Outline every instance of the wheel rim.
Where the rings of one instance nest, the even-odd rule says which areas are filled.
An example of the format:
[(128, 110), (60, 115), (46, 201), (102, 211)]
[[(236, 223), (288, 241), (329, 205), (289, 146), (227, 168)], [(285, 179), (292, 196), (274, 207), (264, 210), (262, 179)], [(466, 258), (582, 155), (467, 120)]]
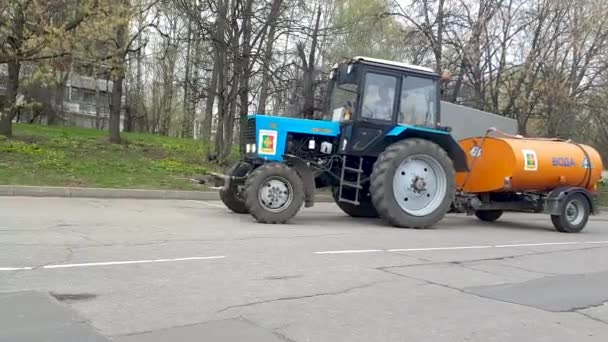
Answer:
[(581, 223), (584, 219), (585, 214), (584, 209), (583, 203), (579, 200), (571, 200), (566, 206), (565, 215), (568, 222), (573, 225), (577, 225)]
[(440, 207), (447, 193), (447, 179), (445, 171), (438, 161), (432, 157), (427, 155), (416, 155), (407, 158), (397, 167), (393, 181), (393, 192), (396, 200), (402, 210), (411, 215), (416, 216), (425, 216), (431, 214)]
[(293, 200), (293, 189), (290, 182), (281, 177), (272, 177), (265, 180), (258, 190), (258, 200), (265, 210), (272, 212), (280, 212), (286, 209), (290, 205)]

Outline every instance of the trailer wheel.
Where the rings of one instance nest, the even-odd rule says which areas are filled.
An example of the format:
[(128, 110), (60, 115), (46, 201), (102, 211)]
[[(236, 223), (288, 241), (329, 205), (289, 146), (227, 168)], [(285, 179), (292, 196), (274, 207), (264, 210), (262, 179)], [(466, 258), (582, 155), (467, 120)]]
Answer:
[[(226, 190), (222, 188), (219, 192), (220, 198), (223, 203), (232, 211), (239, 214), (247, 214), (248, 212), (245, 204), (244, 195), (244, 185), (231, 182)], [(250, 170), (250, 166), (246, 164), (239, 164), (232, 168), (228, 174), (230, 176), (242, 177), (246, 175)]]
[(275, 224), (280, 223), (285, 223), (295, 216), (302, 206), (304, 201), (304, 188), (302, 180), (296, 171), (285, 164), (277, 163), (269, 163), (261, 166), (251, 173), (245, 184), (245, 203), (249, 212), (258, 222)]
[(442, 219), (449, 210), (454, 198), (455, 191), (454, 178), (455, 170), (452, 162), (445, 150), (433, 142), (422, 139), (408, 139), (390, 145), (379, 157), (375, 164), (371, 177), (371, 189), (372, 200), (381, 217), (394, 226), (413, 228), (424, 228), (434, 225)]
[(494, 222), (498, 220), (503, 214), (503, 210), (481, 210), (475, 212), (475, 216), (480, 220), (486, 222)]
[(583, 195), (579, 193), (573, 193), (565, 197), (564, 204), (561, 209), (560, 215), (552, 215), (551, 219), (554, 226), (557, 231), (565, 233), (577, 233), (582, 231), (586, 225), (591, 211), (588, 199)]
[(371, 196), (369, 192), (365, 193), (360, 193), (359, 199), (360, 205), (357, 206), (349, 203), (339, 201), (339, 187), (334, 187), (332, 191), (333, 198), (335, 202), (342, 211), (348, 215), (352, 217), (367, 218), (375, 218), (379, 217), (379, 215), (371, 200)]

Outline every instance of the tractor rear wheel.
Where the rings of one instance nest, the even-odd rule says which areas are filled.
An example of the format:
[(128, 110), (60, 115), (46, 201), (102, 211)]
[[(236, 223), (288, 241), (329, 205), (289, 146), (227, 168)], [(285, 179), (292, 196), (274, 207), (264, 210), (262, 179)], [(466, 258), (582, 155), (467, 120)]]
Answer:
[(434, 225), (442, 219), (449, 210), (454, 198), (455, 192), (454, 176), (455, 172), (453, 164), (446, 151), (436, 144), (428, 140), (413, 138), (393, 143), (381, 154), (375, 164), (371, 177), (371, 192), (373, 204), (381, 216), (391, 224), (398, 227), (413, 228), (424, 228)]
[(338, 206), (343, 212), (352, 217), (367, 218), (375, 218), (379, 217), (379, 215), (371, 200), (371, 196), (369, 191), (365, 192), (360, 192), (359, 196), (359, 200), (360, 204), (358, 206), (353, 204), (339, 201), (339, 187), (334, 187), (332, 190), (333, 199)]
[[(230, 182), (229, 187), (226, 189), (222, 188), (219, 192), (220, 198), (223, 203), (232, 211), (239, 214), (247, 214), (248, 211), (245, 205), (244, 196), (244, 185), (233, 182)], [(228, 172), (228, 176), (245, 177), (250, 170), (250, 166), (244, 163), (240, 163), (230, 168), (232, 169)]]
[(304, 187), (302, 179), (294, 169), (282, 163), (268, 163), (259, 167), (250, 174), (245, 184), (245, 203), (249, 212), (258, 222), (275, 224), (280, 223), (285, 223), (295, 216), (302, 206), (304, 201)]

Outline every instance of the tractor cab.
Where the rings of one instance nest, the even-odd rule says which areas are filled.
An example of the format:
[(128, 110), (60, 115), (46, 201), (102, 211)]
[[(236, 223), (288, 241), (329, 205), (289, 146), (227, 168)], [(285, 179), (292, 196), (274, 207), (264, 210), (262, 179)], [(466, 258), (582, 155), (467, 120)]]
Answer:
[(435, 131), (442, 130), (439, 126), (440, 112), (440, 76), (429, 68), (365, 57), (356, 57), (335, 66), (330, 73), (330, 83), (328, 88), (327, 119), (341, 124), (340, 153), (364, 156), (376, 156), (387, 146), (383, 141), (386, 136), (399, 136), (408, 126)]

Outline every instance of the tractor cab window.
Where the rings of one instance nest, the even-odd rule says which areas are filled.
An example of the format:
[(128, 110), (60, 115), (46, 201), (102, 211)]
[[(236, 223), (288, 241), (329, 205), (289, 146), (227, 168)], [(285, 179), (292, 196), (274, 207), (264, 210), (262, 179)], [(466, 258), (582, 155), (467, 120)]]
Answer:
[(392, 120), (397, 81), (396, 77), (373, 73), (367, 73), (365, 81), (365, 88), (362, 106), (362, 117), (366, 118), (382, 120)]
[(330, 112), (332, 116), (332, 121), (350, 120), (352, 116), (354, 109), (353, 109), (357, 100), (357, 85), (348, 83), (338, 85), (337, 82), (332, 82), (331, 86), (330, 103)]
[(438, 96), (437, 91), (437, 82), (431, 79), (412, 76), (408, 76), (403, 78), (400, 106), (398, 122), (402, 124), (428, 126), (434, 126), (437, 115)]

